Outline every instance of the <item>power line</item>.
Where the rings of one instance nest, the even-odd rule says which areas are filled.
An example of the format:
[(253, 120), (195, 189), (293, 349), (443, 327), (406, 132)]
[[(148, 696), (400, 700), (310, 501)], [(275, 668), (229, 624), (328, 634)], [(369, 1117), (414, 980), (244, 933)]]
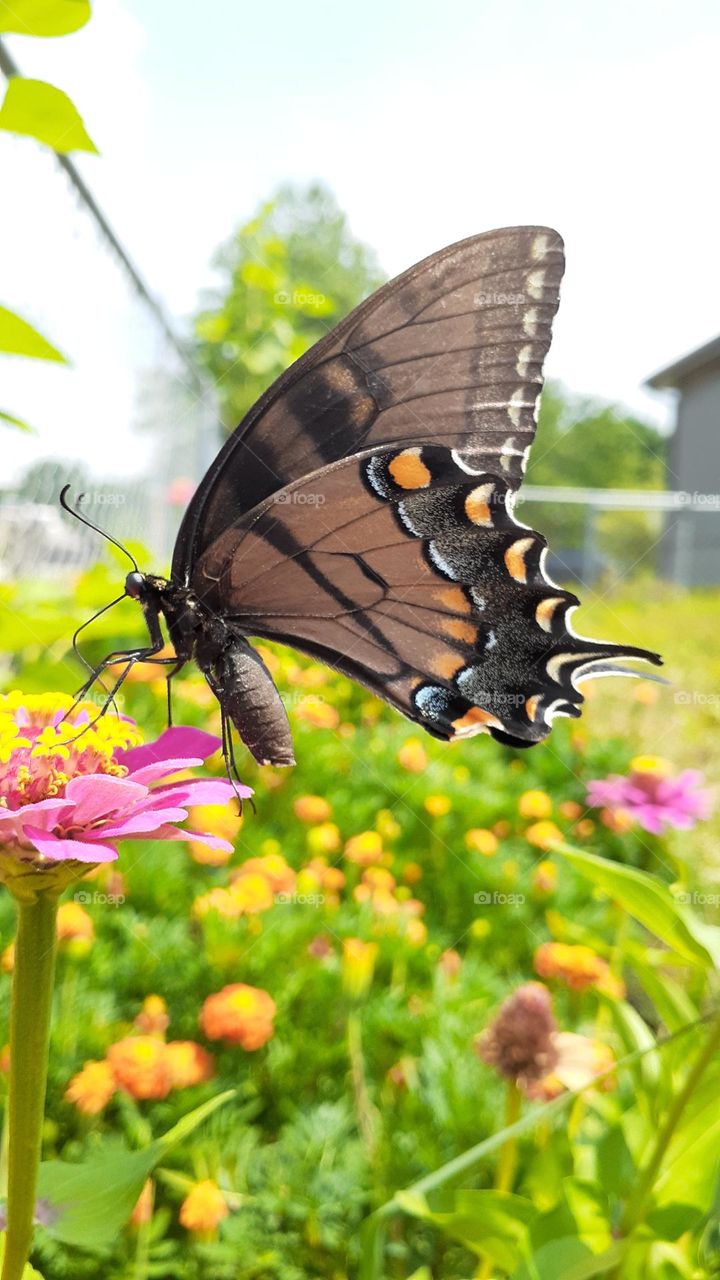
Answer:
[[(67, 177), (83, 205), (118, 259), (129, 278), (135, 291), (151, 311), (168, 342), (177, 353), (197, 388), (203, 390), (203, 382), (196, 365), (186, 345), (177, 333), (161, 303), (153, 296), (143, 278), (72, 160), (64, 154), (53, 152), (56, 161)], [(0, 38), (0, 69), (8, 81), (22, 74), (4, 42)]]

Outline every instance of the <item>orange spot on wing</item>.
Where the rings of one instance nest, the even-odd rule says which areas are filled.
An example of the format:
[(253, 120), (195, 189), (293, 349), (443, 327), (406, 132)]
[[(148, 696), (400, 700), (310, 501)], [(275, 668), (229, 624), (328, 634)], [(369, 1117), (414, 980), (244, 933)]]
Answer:
[(456, 737), (468, 737), (478, 733), (486, 731), (491, 727), (502, 728), (500, 721), (490, 713), (481, 708), (473, 706), (463, 716), (452, 722)]
[(538, 694), (531, 697), (526, 701), (525, 706), (526, 713), (529, 720), (534, 723), (536, 718), (541, 695)]
[(475, 645), (478, 637), (478, 629), (470, 623), (456, 618), (448, 618), (443, 620), (442, 626), (444, 633), (469, 645)]
[(492, 525), (492, 518), (488, 500), (492, 487), (485, 484), (473, 490), (467, 495), (464, 505), (466, 515), (472, 523), (486, 527)]
[(561, 597), (547, 597), (539, 602), (536, 608), (535, 615), (536, 621), (541, 628), (546, 631), (550, 631), (552, 620), (557, 606), (565, 602)]
[(511, 577), (515, 580), (524, 584), (527, 580), (527, 568), (524, 557), (533, 545), (533, 538), (524, 538), (516, 541), (509, 546), (504, 554), (505, 565)]
[(427, 487), (431, 479), (431, 472), (423, 462), (418, 449), (406, 449), (394, 457), (389, 464), (388, 469), (395, 483), (401, 488), (411, 490)]
[(456, 613), (471, 613), (471, 606), (462, 588), (454, 586), (441, 588), (437, 593), (437, 599), (446, 607)]
[(457, 673), (465, 664), (464, 658), (450, 651), (438, 654), (432, 661), (431, 666), (432, 672), (443, 679), (452, 680)]

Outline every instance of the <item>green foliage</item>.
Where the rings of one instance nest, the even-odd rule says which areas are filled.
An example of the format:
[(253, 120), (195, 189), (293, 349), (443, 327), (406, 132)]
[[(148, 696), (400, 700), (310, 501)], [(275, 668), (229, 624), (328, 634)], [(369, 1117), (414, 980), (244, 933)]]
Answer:
[(247, 221), (217, 255), (216, 265), (222, 281), (195, 319), (198, 356), (218, 386), (223, 420), (228, 428), (234, 428), (263, 390), (312, 344), (324, 336), (349, 311), (383, 280), (372, 252), (352, 236), (346, 218), (328, 190), (318, 183), (303, 189), (285, 185)]
[(0, 111), (0, 129), (33, 138), (61, 154), (77, 151), (83, 151), (97, 154), (97, 148), (88, 134), (81, 117), (71, 100), (61, 89), (45, 82), (17, 76), (10, 80)]
[(658, 430), (612, 405), (567, 393), (557, 384), (549, 383), (542, 396), (536, 441), (530, 457), (527, 475), (528, 483), (539, 485), (562, 485), (576, 487), (651, 489), (664, 488), (666, 443)]
[(66, 363), (66, 358), (41, 334), (28, 322), (18, 315), (4, 307), (0, 306), (0, 351), (9, 354)]
[(76, 31), (86, 24), (90, 17), (91, 11), (89, 0), (0, 0), (0, 32), (14, 33), (39, 37), (49, 37), (65, 35)]

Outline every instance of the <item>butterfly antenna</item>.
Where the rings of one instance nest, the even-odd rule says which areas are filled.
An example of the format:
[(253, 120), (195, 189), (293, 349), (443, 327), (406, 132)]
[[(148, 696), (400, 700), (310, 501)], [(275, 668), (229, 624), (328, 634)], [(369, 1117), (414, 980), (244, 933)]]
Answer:
[[(117, 547), (132, 563), (136, 572), (140, 572), (136, 559), (127, 548), (105, 530), (92, 522), (76, 508), (70, 505), (66, 497), (71, 487), (68, 483), (63, 488), (59, 497), (60, 505), (66, 512), (97, 533), (102, 537)], [(82, 501), (85, 495), (81, 493), (78, 497), (78, 507)]]

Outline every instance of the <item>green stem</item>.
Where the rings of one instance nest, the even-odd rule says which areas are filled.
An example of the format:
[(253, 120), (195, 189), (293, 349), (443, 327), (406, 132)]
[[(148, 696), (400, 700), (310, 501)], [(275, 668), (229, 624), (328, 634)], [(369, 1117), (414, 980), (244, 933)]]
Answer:
[(1, 1280), (20, 1280), (32, 1246), (37, 1180), (40, 1157), (47, 1075), (50, 1021), (55, 963), (57, 895), (46, 891), (38, 894), (34, 902), (18, 901), (18, 920), (10, 1022), (10, 1070), (8, 1112), (9, 1126), (7, 1232)]
[(638, 1182), (634, 1192), (627, 1202), (621, 1223), (621, 1232), (626, 1235), (633, 1231), (642, 1221), (666, 1153), (685, 1108), (695, 1092), (704, 1073), (720, 1049), (720, 1017), (711, 1025), (709, 1037), (689, 1073), (684, 1084), (675, 1097), (666, 1119), (657, 1136), (650, 1159)]
[[(518, 1141), (517, 1134), (513, 1133), (502, 1146), (497, 1162), (493, 1187), (500, 1192), (512, 1192), (518, 1157)], [(504, 1127), (506, 1129), (514, 1125), (520, 1120), (522, 1105), (522, 1096), (516, 1084), (512, 1081), (508, 1081), (506, 1093)], [(486, 1256), (477, 1273), (477, 1280), (487, 1280), (492, 1275), (493, 1263), (491, 1258)]]
[(357, 1010), (351, 1010), (348, 1015), (347, 1030), (348, 1055), (351, 1069), (351, 1078), (359, 1129), (363, 1138), (370, 1161), (374, 1160), (377, 1138), (375, 1113), (369, 1094), (366, 1077), (360, 1018)]

